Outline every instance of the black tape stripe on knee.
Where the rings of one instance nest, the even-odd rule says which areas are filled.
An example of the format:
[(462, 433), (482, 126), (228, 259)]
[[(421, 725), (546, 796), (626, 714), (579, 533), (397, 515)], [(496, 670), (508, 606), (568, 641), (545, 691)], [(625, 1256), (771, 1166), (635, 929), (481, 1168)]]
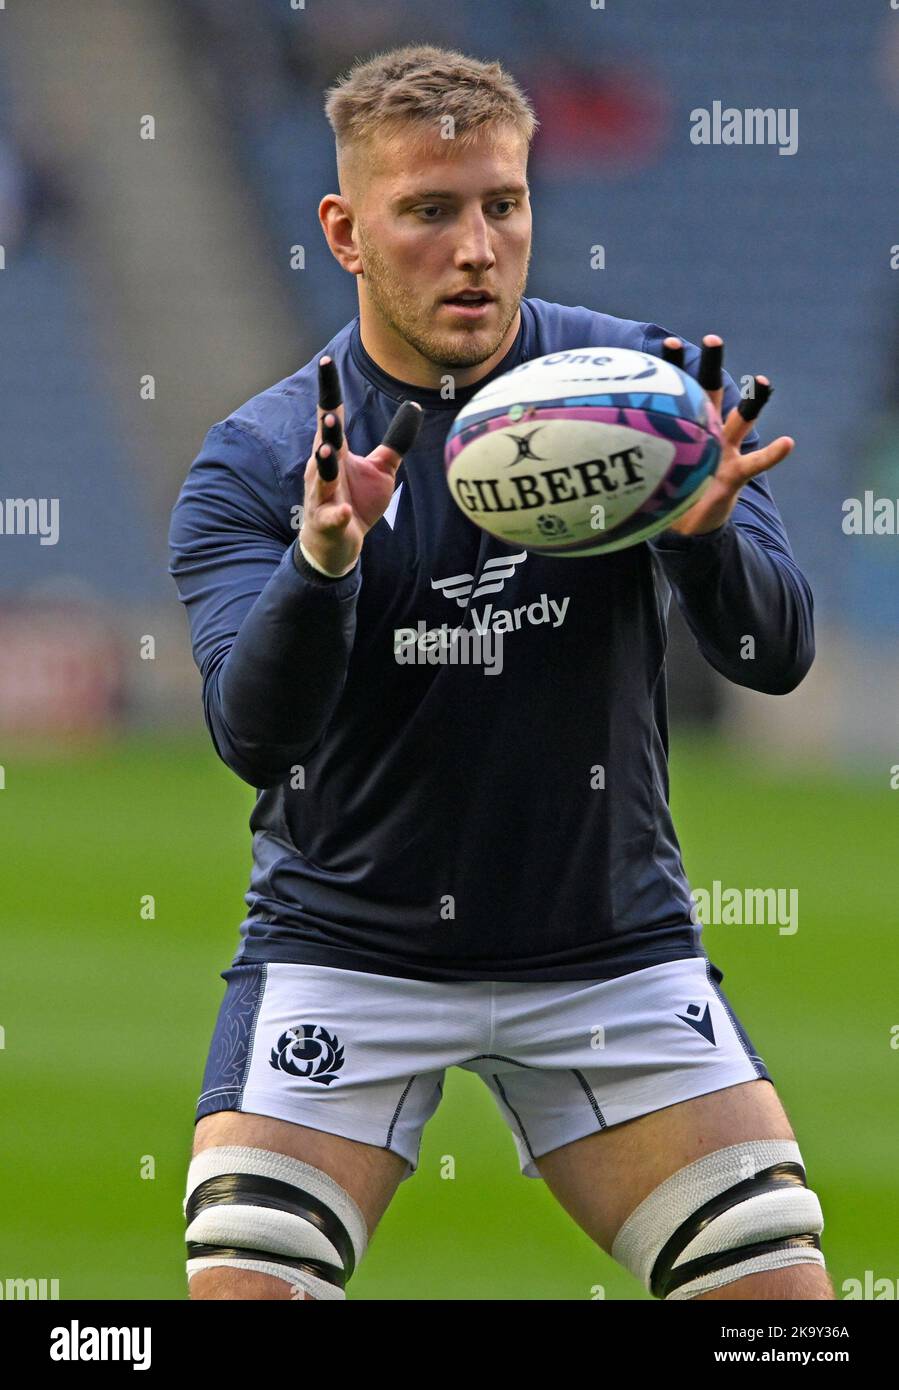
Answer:
[(673, 1269), (674, 1262), (692, 1240), (723, 1212), (750, 1198), (791, 1186), (806, 1186), (805, 1170), (800, 1163), (786, 1161), (771, 1165), (750, 1178), (733, 1185), (704, 1204), (680, 1225), (662, 1248), (654, 1263), (651, 1280), (651, 1292), (658, 1298), (662, 1298), (691, 1279), (729, 1263), (735, 1263), (771, 1249), (788, 1248), (793, 1241), (819, 1247), (817, 1236), (786, 1237), (739, 1248), (721, 1255), (710, 1254)]
[(777, 1238), (698, 1258), (680, 1265), (661, 1286), (661, 1291), (655, 1296), (663, 1298), (692, 1280), (726, 1267), (734, 1266), (771, 1251), (794, 1248), (805, 1249), (820, 1249), (820, 1241), (817, 1235), (809, 1233), (801, 1235)]
[(292, 1257), (244, 1247), (236, 1247), (220, 1245), (209, 1245), (187, 1242), (188, 1258), (220, 1257), (262, 1261), (283, 1266), (299, 1273), (309, 1273), (342, 1289), (345, 1287), (346, 1277), (343, 1270), (326, 1262), (307, 1257)]
[[(211, 1207), (231, 1205), (250, 1205), (279, 1210), (306, 1220), (323, 1234), (337, 1250), (343, 1263), (343, 1278), (349, 1280), (355, 1268), (355, 1251), (348, 1231), (330, 1207), (317, 1198), (290, 1183), (258, 1175), (241, 1173), (210, 1177), (196, 1187), (188, 1200), (185, 1212), (188, 1226), (199, 1213)], [(278, 1262), (290, 1263), (289, 1258), (268, 1256)]]

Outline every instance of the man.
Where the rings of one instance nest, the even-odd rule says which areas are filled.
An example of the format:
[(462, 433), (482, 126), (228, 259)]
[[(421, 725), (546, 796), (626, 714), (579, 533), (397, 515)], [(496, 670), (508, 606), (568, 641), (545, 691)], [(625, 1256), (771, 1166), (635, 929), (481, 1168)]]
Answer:
[[(358, 283), (359, 313), (312, 361), (211, 428), (172, 516), (172, 571), (188, 611), (208, 726), (222, 760), (258, 790), (249, 907), (206, 1067), (185, 1204), (192, 1298), (340, 1298), (398, 1184), (416, 1168), (422, 1128), (439, 1103), (446, 1066), (461, 1065), (484, 1077), (515, 1137), (523, 1173), (542, 1178), (581, 1227), (661, 1298), (832, 1299), (819, 1245), (822, 1215), (773, 1081), (719, 988), (722, 976), (704, 952), (667, 804), (666, 615), (672, 589), (706, 659), (734, 682), (776, 694), (794, 689), (813, 661), (812, 601), (762, 473), (791, 452), (787, 436), (761, 449), (733, 380), (720, 370), (722, 340), (707, 334), (701, 351), (655, 325), (523, 297), (532, 235), (525, 165), (536, 121), (526, 98), (503, 68), (429, 46), (400, 49), (358, 65), (329, 94), (326, 109), (336, 135), (340, 193), (323, 198), (318, 214), (331, 251)], [(624, 346), (684, 362), (726, 414), (726, 442), (713, 485), (672, 529), (647, 544), (576, 561), (519, 553), (471, 525), (448, 496), (441, 451), (454, 415), (483, 383), (536, 355), (593, 346)], [(502, 672), (491, 679), (469, 664), (398, 662), (393, 639), (399, 629), (481, 623), (498, 606), (526, 614), (505, 640)], [(744, 635), (755, 636), (755, 660), (744, 660)]]

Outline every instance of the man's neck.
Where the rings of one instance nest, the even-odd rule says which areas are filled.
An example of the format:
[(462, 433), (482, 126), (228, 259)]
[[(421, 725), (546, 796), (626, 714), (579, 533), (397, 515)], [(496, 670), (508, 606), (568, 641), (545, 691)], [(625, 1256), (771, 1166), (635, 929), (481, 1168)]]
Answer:
[(516, 340), (521, 324), (521, 311), (520, 307), (496, 351), (487, 359), (470, 367), (454, 367), (430, 361), (404, 340), (397, 341), (396, 335), (386, 328), (376, 316), (366, 312), (366, 306), (360, 303), (360, 337), (364, 349), (381, 370), (407, 385), (439, 390), (448, 374), (452, 375), (458, 389), (474, 385), (489, 374), (505, 357)]

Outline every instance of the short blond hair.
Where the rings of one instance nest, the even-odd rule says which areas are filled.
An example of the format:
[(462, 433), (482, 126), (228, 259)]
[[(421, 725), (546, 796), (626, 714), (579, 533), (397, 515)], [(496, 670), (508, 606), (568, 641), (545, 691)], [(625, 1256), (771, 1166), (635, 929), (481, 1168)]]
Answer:
[(529, 99), (513, 77), (497, 62), (482, 62), (460, 52), (431, 45), (408, 45), (358, 61), (328, 90), (324, 110), (336, 138), (338, 160), (359, 147), (373, 145), (376, 139), (389, 139), (401, 132), (419, 133), (423, 138), (446, 130), (445, 118), (452, 117), (450, 146), (465, 148), (486, 130), (504, 126), (513, 128), (529, 146), (539, 123)]

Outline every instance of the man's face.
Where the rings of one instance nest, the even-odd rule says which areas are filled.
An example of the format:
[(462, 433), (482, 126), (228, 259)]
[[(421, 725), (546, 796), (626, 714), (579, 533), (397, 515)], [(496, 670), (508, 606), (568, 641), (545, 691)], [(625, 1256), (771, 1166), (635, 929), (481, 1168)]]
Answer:
[[(425, 147), (399, 136), (379, 147), (379, 162), (354, 200), (357, 244), (363, 267), (360, 288), (387, 329), (398, 335), (429, 361), (441, 366), (472, 367), (495, 354), (516, 316), (526, 283), (531, 244), (531, 216), (526, 177), (527, 151), (525, 140), (506, 127), (483, 136), (466, 150), (454, 150), (453, 140), (432, 139)], [(493, 297), (479, 308), (462, 309), (445, 301), (464, 290), (485, 290)]]

